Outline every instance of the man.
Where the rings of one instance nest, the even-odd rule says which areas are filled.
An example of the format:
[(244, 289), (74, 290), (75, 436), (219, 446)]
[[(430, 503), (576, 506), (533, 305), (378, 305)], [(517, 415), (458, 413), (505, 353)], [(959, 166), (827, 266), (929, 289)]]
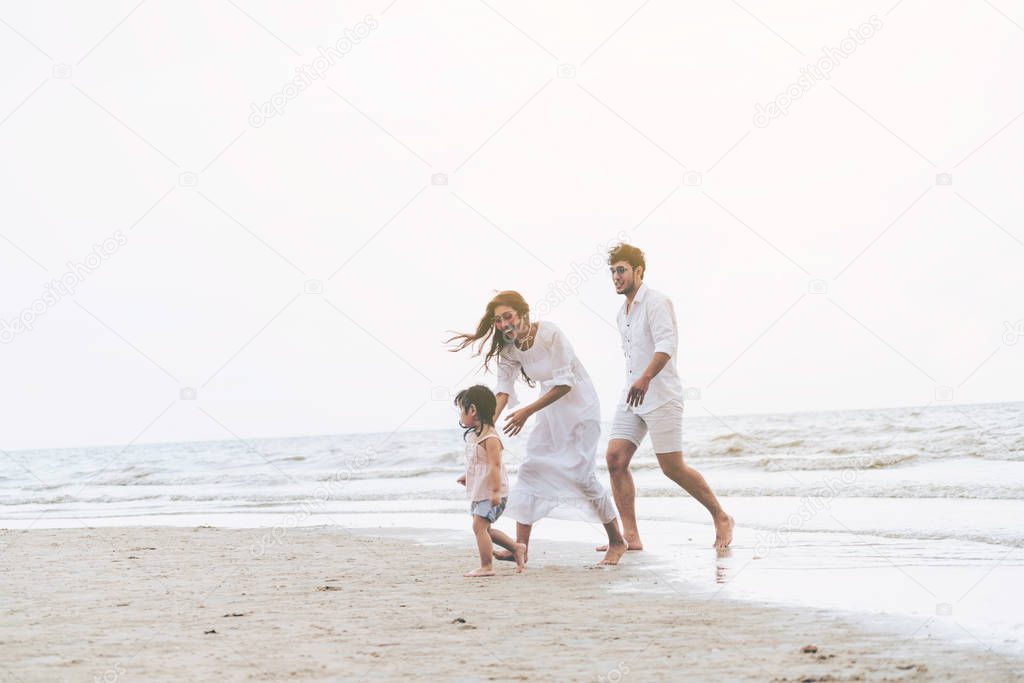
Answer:
[(724, 510), (701, 474), (682, 461), (682, 388), (675, 362), (678, 340), (677, 324), (671, 300), (663, 294), (644, 285), (645, 261), (643, 251), (622, 242), (610, 250), (608, 260), (616, 292), (627, 297), (617, 316), (627, 371), (626, 385), (616, 411), (606, 456), (614, 498), (623, 522), (623, 531), (629, 550), (642, 550), (635, 512), (635, 487), (629, 468), (630, 461), (648, 431), (662, 472), (705, 506), (711, 514), (716, 532), (714, 547), (720, 550), (728, 547), (732, 540), (734, 521)]

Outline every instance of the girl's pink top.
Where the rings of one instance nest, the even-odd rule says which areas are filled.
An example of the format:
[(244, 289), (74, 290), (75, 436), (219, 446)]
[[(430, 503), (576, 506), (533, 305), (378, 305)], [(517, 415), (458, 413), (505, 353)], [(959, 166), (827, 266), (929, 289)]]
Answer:
[[(472, 501), (486, 500), (491, 498), (491, 486), (487, 476), (490, 468), (483, 442), (491, 438), (498, 439), (500, 447), (500, 439), (493, 433), (480, 437), (470, 434), (466, 447), (466, 485), (467, 497)], [(503, 461), (500, 467), (500, 497), (507, 497), (509, 489), (507, 474)]]

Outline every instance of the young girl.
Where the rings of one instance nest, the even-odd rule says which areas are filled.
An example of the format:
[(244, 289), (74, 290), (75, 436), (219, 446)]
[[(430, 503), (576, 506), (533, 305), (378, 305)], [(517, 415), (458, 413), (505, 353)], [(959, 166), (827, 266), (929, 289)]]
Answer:
[(492, 541), (506, 549), (514, 556), (517, 574), (523, 571), (527, 545), (514, 542), (509, 536), (491, 527), (504, 510), (508, 494), (507, 474), (501, 460), (502, 446), (494, 427), (496, 397), (487, 386), (475, 385), (458, 393), (454, 402), (460, 413), (459, 423), (465, 430), (467, 470), (457, 481), (465, 486), (471, 503), (470, 510), (480, 558), (480, 568), (464, 573), (464, 577), (477, 577), (494, 576)]

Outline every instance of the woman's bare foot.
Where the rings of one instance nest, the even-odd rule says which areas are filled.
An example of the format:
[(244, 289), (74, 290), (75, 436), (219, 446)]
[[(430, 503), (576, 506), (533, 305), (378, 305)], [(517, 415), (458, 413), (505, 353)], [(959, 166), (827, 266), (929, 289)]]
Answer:
[[(493, 555), (496, 560), (514, 562), (517, 560), (513, 552), (508, 550), (495, 550)], [(520, 544), (527, 548), (524, 552), (524, 556), (523, 563), (525, 564), (528, 560), (528, 548), (525, 544)]]
[(526, 544), (520, 543), (515, 544), (514, 558), (516, 565), (515, 573), (521, 573), (524, 571), (528, 556), (528, 548)]
[(723, 516), (714, 520), (716, 535), (714, 547), (719, 550), (727, 548), (731, 543), (733, 535), (734, 523), (734, 519), (730, 516), (723, 513)]
[(602, 565), (616, 565), (629, 548), (625, 542), (621, 542), (606, 545), (606, 553), (603, 559), (597, 564)]
[[(643, 551), (643, 545), (638, 536), (632, 537), (625, 535), (623, 536), (627, 544), (627, 550), (632, 551)], [(607, 552), (609, 549), (608, 543), (595, 548), (595, 551), (600, 552)]]
[(495, 576), (493, 569), (481, 567), (477, 569), (469, 572), (464, 573), (463, 576), (468, 578), (481, 577), (488, 577)]

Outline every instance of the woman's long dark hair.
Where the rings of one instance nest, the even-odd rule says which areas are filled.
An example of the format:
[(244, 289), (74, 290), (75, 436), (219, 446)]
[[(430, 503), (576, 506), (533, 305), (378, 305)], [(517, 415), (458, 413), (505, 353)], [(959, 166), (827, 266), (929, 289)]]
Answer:
[[(485, 313), (478, 323), (475, 333), (459, 333), (447, 340), (447, 343), (457, 342), (450, 351), (455, 352), (460, 351), (479, 341), (479, 345), (474, 355), (479, 355), (490, 341), (490, 346), (485, 355), (483, 366), (488, 370), (490, 361), (501, 353), (503, 347), (507, 344), (515, 342), (505, 340), (503, 335), (495, 333), (495, 328), (493, 320), (496, 308), (503, 305), (511, 308), (529, 324), (529, 307), (525, 300), (518, 292), (511, 290), (505, 290), (497, 293), (488, 304)], [(533, 387), (535, 382), (526, 374), (525, 369), (521, 369), (522, 375), (528, 386)]]

